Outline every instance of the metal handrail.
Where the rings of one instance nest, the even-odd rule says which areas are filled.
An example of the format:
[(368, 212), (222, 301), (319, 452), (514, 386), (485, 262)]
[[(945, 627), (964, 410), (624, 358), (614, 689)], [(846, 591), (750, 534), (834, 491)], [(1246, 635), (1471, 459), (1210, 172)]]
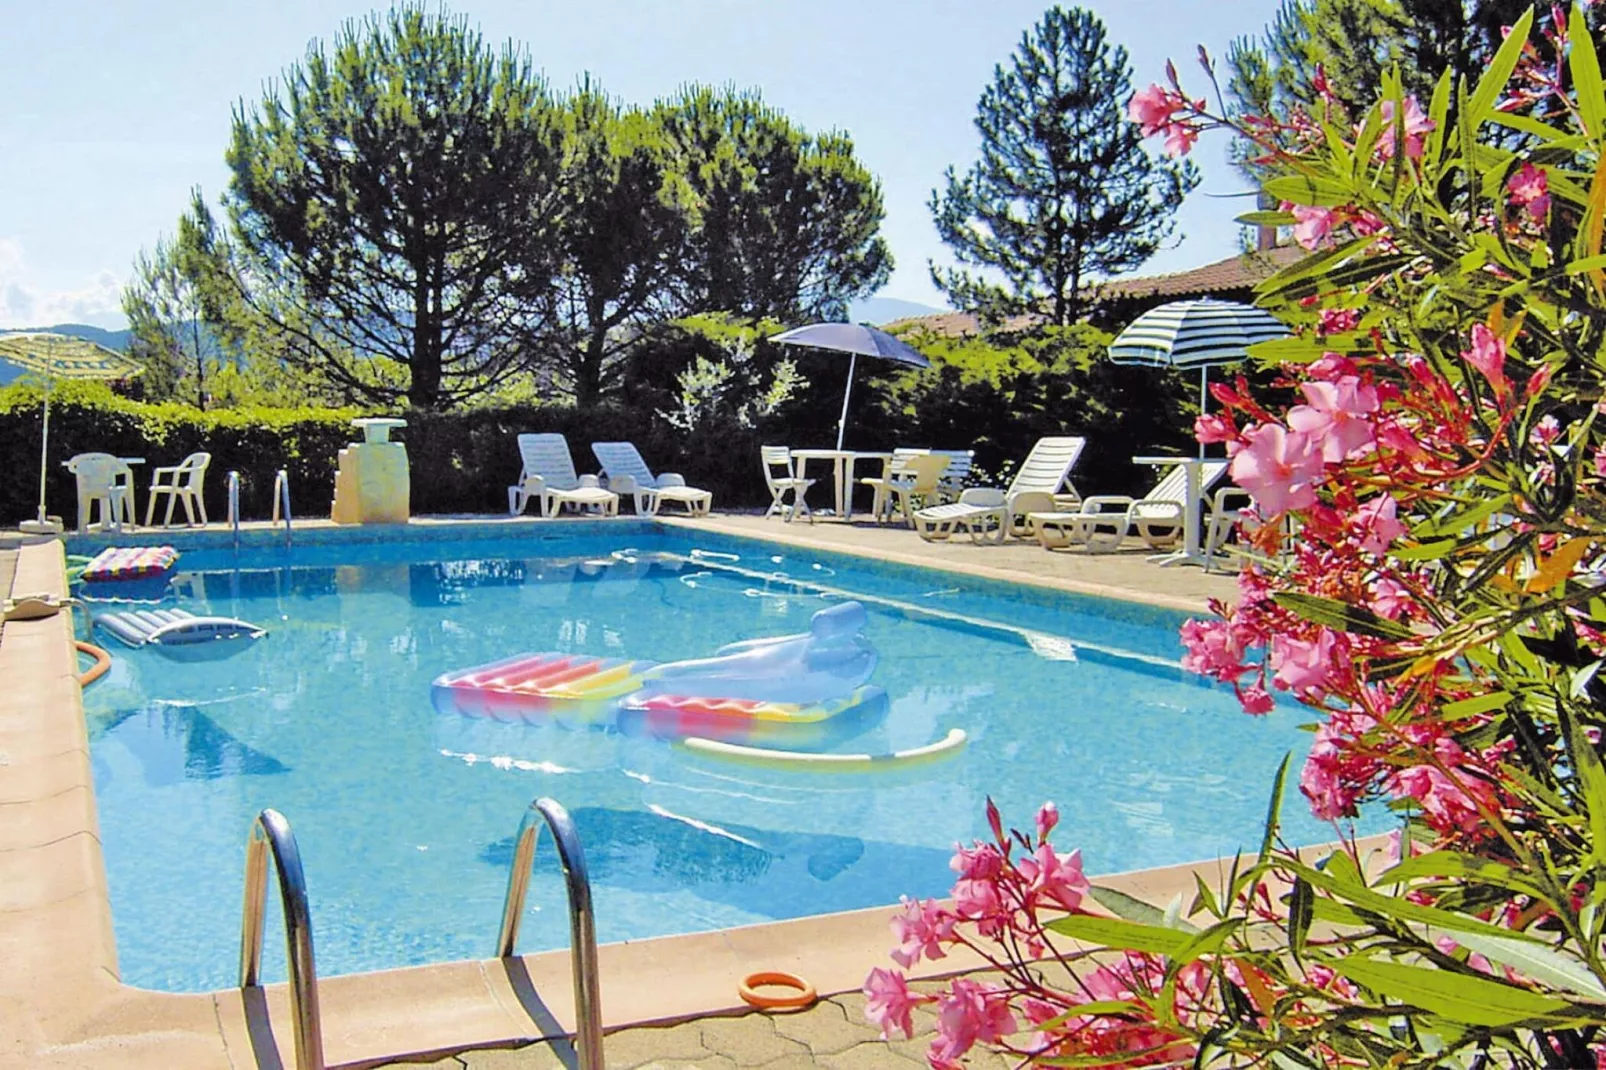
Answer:
[(285, 548), (290, 549), (292, 541), (290, 497), (287, 469), (280, 468), (276, 474), (273, 495), (274, 499), (272, 523), (278, 523), (280, 519), (281, 505), (285, 530)]
[(297, 845), (291, 828), (284, 816), (272, 808), (263, 810), (253, 823), (247, 849), (240, 957), (240, 988), (259, 986), (267, 883), (267, 853), (271, 848), (276, 865), (286, 930), (287, 957), (297, 1066), (300, 1070), (325, 1070), (312, 933), (305, 881)]
[(228, 474), (227, 481), (229, 521), (233, 532), (233, 549), (238, 552), (240, 543), (239, 520), (239, 491), (240, 483), (238, 471), (231, 470)]
[(523, 815), (517, 836), (497, 947), (498, 958), (513, 958), (534, 859), (541, 819), (552, 833), (566, 882), (570, 924), (571, 954), (576, 1019), (576, 1048), (579, 1070), (604, 1070), (599, 972), (594, 917), (589, 879), (578, 834), (566, 809), (554, 799), (543, 797), (534, 801)]

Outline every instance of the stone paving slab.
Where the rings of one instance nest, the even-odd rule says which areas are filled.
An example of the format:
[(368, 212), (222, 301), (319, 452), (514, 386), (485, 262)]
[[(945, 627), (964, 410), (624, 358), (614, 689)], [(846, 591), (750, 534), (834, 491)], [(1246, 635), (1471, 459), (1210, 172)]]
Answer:
[[(861, 1070), (912, 1068), (925, 1065), (924, 1055), (935, 1026), (935, 1016), (923, 1008), (917, 1018), (917, 1037), (886, 1042), (863, 1017), (864, 997), (856, 992), (823, 999), (805, 1011), (768, 1014), (760, 1012), (704, 1018), (667, 1026), (631, 1028), (610, 1033), (603, 1043), (608, 1070), (805, 1070), (816, 1067)], [(448, 1070), (558, 1070), (575, 1066), (568, 1042), (543, 1042), (515, 1049), (470, 1050), (429, 1063), (390, 1063), (377, 1070), (419, 1070), (420, 1066)], [(968, 1064), (982, 1070), (1009, 1067), (1008, 1061), (977, 1051)], [(911, 987), (932, 992), (938, 985), (923, 981)]]

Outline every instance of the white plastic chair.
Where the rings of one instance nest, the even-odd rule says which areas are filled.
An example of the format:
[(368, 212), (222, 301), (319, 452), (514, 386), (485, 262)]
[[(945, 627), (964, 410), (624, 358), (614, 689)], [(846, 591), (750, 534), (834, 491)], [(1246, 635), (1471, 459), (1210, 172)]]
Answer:
[[(785, 522), (791, 522), (800, 508), (813, 524), (813, 513), (805, 500), (806, 492), (817, 480), (801, 477), (796, 474), (795, 462), (788, 447), (763, 445), (761, 449), (761, 458), (766, 484), (772, 496), (772, 501), (764, 516), (784, 513)], [(789, 491), (793, 496), (792, 504), (788, 507), (783, 500)]]
[[(1252, 497), (1249, 492), (1237, 486), (1230, 485), (1218, 489), (1212, 500), (1203, 550), (1205, 557), (1204, 568), (1206, 572), (1212, 572), (1218, 556), (1227, 556), (1227, 539), (1238, 525), (1245, 520)], [(1293, 520), (1291, 515), (1284, 521), (1285, 533), (1290, 533)], [(1234, 498), (1243, 498), (1242, 503), (1230, 506), (1229, 501)]]
[(859, 483), (873, 489), (872, 514), (878, 523), (887, 520), (894, 511), (901, 513), (906, 521), (912, 524), (913, 502), (918, 501), (924, 503), (935, 497), (951, 459), (946, 453), (923, 450), (897, 449), (882, 477), (861, 479)]
[(195, 525), (198, 513), (202, 527), (208, 523), (203, 494), (204, 477), (210, 462), (210, 453), (196, 452), (186, 457), (179, 465), (153, 469), (148, 498), (146, 527), (152, 526), (158, 496), (165, 494), (168, 498), (163, 527), (171, 527), (175, 504), (182, 502), (189, 526)]
[[(1080, 500), (1069, 477), (1086, 444), (1085, 438), (1078, 436), (1048, 436), (1038, 440), (1006, 490), (991, 488), (972, 488), (962, 493), (958, 501), (918, 510), (911, 515), (918, 534), (927, 541), (947, 539), (957, 530), (967, 530), (974, 540), (1002, 542), (1007, 535), (1022, 537), (1030, 531), (1024, 525), (1024, 517), (1032, 511), (1056, 508), (1057, 499)], [(977, 490), (992, 490), (991, 494), (973, 494)]]
[[(1055, 549), (1084, 544), (1090, 552), (1110, 552), (1118, 549), (1126, 537), (1134, 531), (1153, 549), (1166, 549), (1182, 538), (1187, 496), (1187, 474), (1185, 465), (1173, 466), (1142, 498), (1119, 495), (1092, 496), (1084, 500), (1076, 512), (1032, 512), (1026, 518), (1044, 548)], [(1229, 461), (1222, 460), (1201, 463), (1199, 471), (1199, 490), (1206, 493), (1226, 473)]]
[(618, 513), (619, 495), (601, 487), (597, 477), (577, 475), (566, 437), (557, 433), (527, 433), (516, 436), (523, 466), (518, 483), (508, 487), (509, 515), (520, 516), (532, 500), (539, 501), (542, 517), (550, 517), (565, 505), (581, 508), (596, 508), (609, 517)]
[(125, 513), (126, 487), (123, 478), (129, 467), (113, 455), (105, 453), (86, 453), (73, 456), (65, 465), (75, 477), (77, 494), (77, 532), (84, 533), (90, 528), (93, 508), (98, 503), (100, 507), (100, 528), (121, 531)]
[(638, 515), (655, 515), (663, 502), (678, 502), (684, 505), (689, 516), (707, 515), (711, 507), (711, 492), (688, 486), (682, 476), (676, 473), (662, 473), (655, 477), (632, 442), (600, 442), (592, 444), (592, 449), (607, 478), (609, 489), (621, 495), (631, 494)]

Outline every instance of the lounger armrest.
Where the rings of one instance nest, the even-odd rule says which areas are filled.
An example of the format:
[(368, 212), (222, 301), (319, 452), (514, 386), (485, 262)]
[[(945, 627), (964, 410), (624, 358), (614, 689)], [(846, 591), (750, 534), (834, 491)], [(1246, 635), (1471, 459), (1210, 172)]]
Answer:
[[(1212, 501), (1212, 512), (1223, 515), (1248, 506), (1253, 500), (1252, 495), (1244, 488), (1228, 485), (1217, 490)], [(1227, 504), (1229, 499), (1235, 497), (1243, 499), (1242, 503), (1230, 506)]]
[(607, 488), (622, 495), (635, 493), (638, 488), (637, 482), (633, 476), (628, 474), (621, 474), (608, 477)]
[(578, 477), (579, 482), (578, 485), (581, 489), (587, 488), (601, 488), (602, 484), (599, 476), (594, 474), (583, 474)]
[(1087, 514), (1096, 514), (1105, 512), (1105, 506), (1114, 506), (1109, 512), (1125, 511), (1131, 508), (1137, 500), (1129, 496), (1119, 495), (1096, 495), (1081, 499), (1080, 512)]
[(964, 490), (959, 497), (959, 504), (990, 508), (1004, 506), (1007, 499), (1004, 491), (997, 488), (976, 487)]
[(688, 485), (681, 474), (672, 472), (659, 473), (656, 479), (656, 486), (660, 489), (675, 487), (684, 487)]
[(1186, 513), (1182, 503), (1171, 501), (1157, 501), (1139, 500), (1132, 503), (1128, 511), (1132, 517), (1149, 520), (1182, 519)]

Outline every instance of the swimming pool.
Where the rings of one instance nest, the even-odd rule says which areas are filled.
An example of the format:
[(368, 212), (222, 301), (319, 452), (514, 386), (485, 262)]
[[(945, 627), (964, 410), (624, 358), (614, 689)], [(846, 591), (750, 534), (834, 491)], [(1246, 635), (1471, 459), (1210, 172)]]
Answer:
[[(320, 973), (342, 973), (492, 955), (515, 829), (535, 796), (553, 795), (575, 816), (591, 870), (602, 941), (713, 929), (944, 894), (953, 842), (984, 835), (983, 800), (988, 794), (1020, 825), (1045, 798), (1061, 808), (1060, 849), (1079, 845), (1093, 874), (1194, 860), (1257, 844), (1272, 776), (1285, 751), (1307, 746), (1297, 706), (1249, 719), (1230, 696), (1176, 669), (1178, 612), (742, 540), (618, 524), (512, 538), (186, 552), (166, 604), (262, 623), (270, 637), (228, 661), (175, 664), (150, 651), (114, 649), (113, 671), (85, 694), (101, 832), (124, 982), (184, 992), (234, 985), (245, 837), (254, 814), (272, 805), (293, 822), (306, 868)], [(872, 680), (890, 695), (886, 717), (837, 750), (883, 752), (920, 746), (962, 727), (971, 743), (955, 761), (925, 769), (856, 778), (711, 765), (653, 740), (435, 712), (429, 684), (439, 674), (534, 649), (660, 661), (704, 656), (728, 641), (804, 630), (812, 613), (851, 594), (864, 600), (879, 661)], [(567, 946), (563, 885), (547, 840), (540, 850), (520, 950)], [(1295, 798), (1285, 807), (1286, 836), (1295, 843), (1332, 838)], [(282, 940), (268, 940), (267, 978), (284, 977)]]

